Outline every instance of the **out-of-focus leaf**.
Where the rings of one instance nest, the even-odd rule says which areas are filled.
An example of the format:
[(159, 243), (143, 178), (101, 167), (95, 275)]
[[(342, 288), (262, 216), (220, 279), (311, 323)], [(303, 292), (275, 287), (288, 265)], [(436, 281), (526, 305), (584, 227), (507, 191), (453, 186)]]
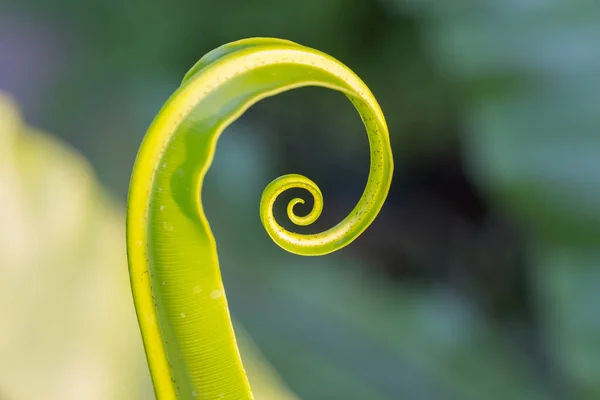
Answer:
[(125, 257), (122, 210), (98, 185), (87, 163), (62, 144), (50, 137), (23, 124), (15, 106), (8, 97), (0, 96), (0, 229), (0, 312), (2, 327), (0, 331), (0, 391), (3, 399), (16, 400), (37, 398), (60, 399), (127, 399), (148, 398), (152, 394), (130, 294)]
[(592, 1), (576, 1), (464, 0), (460, 2), (396, 0), (398, 4), (413, 12), (425, 21), (424, 32), (440, 71), (462, 88), (464, 95), (463, 108), (472, 173), (486, 190), (515, 214), (532, 234), (537, 248), (532, 256), (536, 266), (534, 275), (541, 300), (539, 304), (553, 362), (565, 377), (569, 398), (600, 399), (600, 316), (595, 310), (600, 300), (600, 118), (598, 107), (600, 103), (600, 3)]
[[(125, 254), (124, 215), (122, 206), (113, 201), (98, 184), (86, 161), (57, 140), (22, 123), (16, 107), (8, 97), (0, 94), (0, 323), (0, 397), (4, 400), (21, 400), (38, 398), (67, 400), (150, 399), (153, 395), (131, 296)], [(238, 333), (246, 368), (257, 398), (271, 400), (293, 400), (294, 396), (286, 390), (273, 370), (267, 366), (258, 350), (243, 333)]]

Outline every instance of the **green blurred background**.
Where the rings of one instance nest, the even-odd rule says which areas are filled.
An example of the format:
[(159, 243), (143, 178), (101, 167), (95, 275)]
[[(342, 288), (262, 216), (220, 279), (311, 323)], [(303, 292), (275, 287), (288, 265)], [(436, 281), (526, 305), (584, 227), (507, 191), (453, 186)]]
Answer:
[(349, 66), (370, 86), (387, 116), (397, 166), (389, 199), (375, 223), (349, 248), (322, 258), (303, 258), (287, 254), (271, 243), (259, 222), (258, 203), (264, 186), (284, 173), (302, 173), (319, 184), (325, 197), (325, 213), (311, 231), (326, 229), (342, 218), (360, 197), (368, 171), (368, 143), (358, 116), (343, 95), (316, 88), (298, 89), (261, 102), (228, 129), (221, 141), (202, 196), (216, 237), (233, 318), (245, 332), (247, 359), (270, 365), (263, 398), (284, 399), (286, 387), (302, 399), (534, 400), (541, 399), (600, 399), (600, 73), (600, 2), (587, 0), (383, 0), (223, 1), (0, 0), (0, 399), (150, 399), (152, 394), (130, 296), (124, 248), (124, 210), (128, 181), (138, 146), (154, 115), (198, 58), (219, 45), (245, 37), (272, 36), (285, 38), (328, 52)]

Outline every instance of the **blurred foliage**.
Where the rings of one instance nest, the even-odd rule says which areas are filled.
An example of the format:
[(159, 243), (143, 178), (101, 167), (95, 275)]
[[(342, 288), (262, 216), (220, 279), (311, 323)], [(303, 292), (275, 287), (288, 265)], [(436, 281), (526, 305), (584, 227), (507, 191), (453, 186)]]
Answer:
[(544, 330), (540, 337), (550, 348), (550, 362), (560, 370), (567, 398), (600, 399), (600, 318), (594, 310), (600, 298), (600, 119), (597, 106), (600, 102), (600, 47), (600, 3), (580, 1), (565, 2), (549, 0), (536, 2), (495, 0), (454, 2), (398, 0), (398, 4), (421, 16), (431, 55), (441, 72), (457, 85), (463, 95), (461, 99), (467, 144), (466, 156), (470, 163), (472, 175), (494, 200), (515, 215), (530, 235), (533, 282), (538, 299), (536, 306)]
[[(397, 167), (390, 199), (375, 224), (346, 251), (316, 259), (305, 259), (279, 252), (266, 236), (258, 218), (257, 205), (264, 186), (280, 173), (304, 173), (320, 185), (325, 196), (325, 212), (316, 229), (329, 226), (354, 205), (366, 177), (366, 141), (359, 121), (346, 100), (329, 92), (305, 89), (262, 102), (228, 130), (221, 141), (204, 191), (207, 213), (216, 237), (232, 311), (291, 389), (304, 399), (567, 399), (600, 399), (600, 317), (594, 312), (600, 291), (600, 162), (599, 75), (600, 5), (593, 1), (525, 0), (308, 0), (297, 2), (227, 0), (219, 2), (183, 1), (172, 7), (159, 2), (120, 1), (24, 0), (0, 15), (0, 54), (0, 86), (21, 95), (27, 119), (55, 133), (83, 152), (94, 166), (101, 181), (123, 199), (138, 144), (150, 120), (190, 66), (207, 51), (226, 42), (249, 36), (280, 36), (326, 51), (350, 66), (366, 81), (381, 103), (393, 136)], [(30, 235), (4, 225), (0, 257), (18, 250), (17, 239)], [(107, 217), (98, 212), (86, 217), (62, 216), (90, 229), (100, 229)], [(13, 218), (22, 203), (2, 192), (2, 218)], [(39, 206), (72, 203), (29, 191), (23, 198)], [(87, 252), (77, 234), (63, 244), (64, 257)], [(105, 301), (119, 298), (124, 272), (115, 270), (115, 293), (95, 295)], [(105, 325), (107, 338), (133, 328), (134, 321)], [(21, 386), (0, 353), (0, 393), (5, 376)], [(38, 357), (33, 349), (22, 348), (9, 359), (15, 363)], [(75, 177), (58, 180), (71, 185), (74, 196), (86, 185)], [(61, 236), (38, 228), (38, 242), (58, 240)], [(59, 294), (79, 277), (68, 276), (54, 283)], [(23, 254), (45, 260), (52, 259), (28, 247)], [(53, 264), (31, 263), (31, 275)], [(1, 296), (0, 311), (17, 301)], [(36, 315), (35, 304), (21, 303), (29, 315)], [(30, 318), (20, 333), (39, 322)], [(129, 295), (122, 293), (123, 304), (129, 304)], [(0, 166), (6, 159), (0, 146)]]

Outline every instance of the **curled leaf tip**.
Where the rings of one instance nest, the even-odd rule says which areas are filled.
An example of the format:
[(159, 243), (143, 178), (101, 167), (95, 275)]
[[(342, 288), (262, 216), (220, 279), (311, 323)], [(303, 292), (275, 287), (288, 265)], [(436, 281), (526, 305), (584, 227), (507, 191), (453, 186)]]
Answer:
[(217, 398), (252, 399), (253, 395), (239, 354), (220, 273), (215, 241), (199, 197), (205, 175), (213, 160), (217, 141), (223, 131), (257, 101), (284, 91), (304, 86), (318, 86), (343, 92), (357, 110), (366, 128), (370, 149), (370, 171), (365, 190), (350, 214), (331, 229), (315, 234), (299, 234), (284, 229), (274, 218), (273, 207), (278, 196), (290, 188), (306, 189), (315, 200), (311, 211), (305, 216), (298, 215), (294, 208), (305, 201), (296, 197), (287, 204), (287, 216), (296, 225), (305, 226), (316, 222), (323, 209), (323, 196), (318, 186), (305, 176), (291, 174), (275, 179), (264, 190), (260, 203), (260, 217), (269, 236), (282, 248), (293, 253), (309, 256), (326, 254), (346, 246), (358, 237), (374, 220), (385, 201), (392, 180), (393, 162), (386, 121), (377, 102), (366, 85), (347, 67), (328, 55), (286, 40), (270, 38), (253, 38), (230, 43), (213, 50), (199, 60), (185, 76), (180, 87), (165, 104), (151, 125), (140, 147), (133, 170), (129, 191), (127, 221), (127, 248), (131, 285), (139, 323), (156, 394), (159, 399)]

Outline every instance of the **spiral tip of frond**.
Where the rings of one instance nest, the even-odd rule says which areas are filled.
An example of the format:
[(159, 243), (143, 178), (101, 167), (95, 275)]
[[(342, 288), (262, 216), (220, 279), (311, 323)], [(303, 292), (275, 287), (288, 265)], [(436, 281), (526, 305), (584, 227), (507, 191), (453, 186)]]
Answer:
[(304, 216), (297, 215), (293, 208), (297, 205), (306, 203), (303, 198), (294, 198), (288, 202), (287, 209), (287, 215), (291, 222), (298, 226), (306, 226), (315, 222), (321, 214), (323, 207), (323, 197), (321, 192), (317, 185), (311, 180), (305, 176), (294, 174), (279, 177), (270, 183), (265, 189), (262, 196), (260, 206), (260, 212), (262, 223), (272, 239), (280, 246), (289, 251), (293, 251), (287, 244), (292, 234), (297, 244), (298, 239), (301, 239), (302, 235), (289, 232), (276, 221), (272, 211), (276, 200), (280, 194), (289, 189), (298, 188), (307, 190), (313, 197), (314, 203), (310, 212)]
[[(287, 209), (287, 213), (288, 217), (295, 225), (302, 226), (306, 226), (314, 223), (319, 216), (312, 212), (304, 216), (300, 216), (295, 213), (294, 208), (297, 204), (303, 204), (306, 202), (301, 198), (293, 198), (288, 204)], [(315, 210), (314, 206), (312, 210)]]

